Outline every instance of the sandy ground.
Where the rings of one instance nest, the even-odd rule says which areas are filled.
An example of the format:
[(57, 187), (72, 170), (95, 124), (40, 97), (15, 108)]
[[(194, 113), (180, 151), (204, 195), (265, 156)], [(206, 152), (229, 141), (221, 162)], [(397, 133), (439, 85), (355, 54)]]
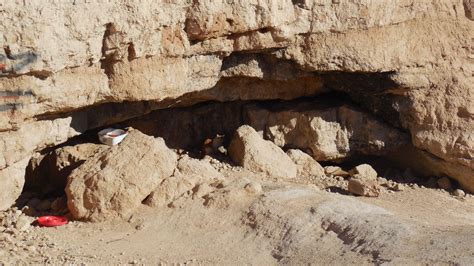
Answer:
[[(266, 193), (283, 187), (302, 186), (276, 180), (266, 181), (262, 178), (245, 172), (227, 173), (229, 181), (225, 195), (230, 195), (249, 180), (254, 180), (262, 184), (264, 192), (255, 194), (234, 193), (237, 196), (225, 196), (211, 204), (202, 198), (184, 197), (174, 202), (172, 207), (152, 208), (144, 205), (127, 221), (113, 221), (97, 224), (73, 221), (63, 227), (49, 228), (34, 226), (27, 231), (9, 235), (5, 232), (0, 239), (0, 264), (91, 264), (95, 265), (112, 264), (160, 264), (199, 265), (203, 264), (236, 265), (248, 264), (257, 265), (285, 264), (289, 262), (275, 255), (275, 245), (273, 236), (268, 236), (268, 231), (251, 228), (245, 221), (250, 205)], [(414, 250), (403, 252), (401, 261), (411, 262), (411, 255), (416, 262), (448, 264), (474, 261), (474, 246), (467, 246), (474, 242), (474, 198), (471, 194), (462, 198), (457, 198), (442, 190), (408, 186), (402, 191), (394, 192), (386, 190), (377, 198), (369, 198), (340, 195), (342, 199), (348, 198), (378, 206), (386, 210), (402, 222), (418, 229), (418, 235), (407, 248)], [(322, 236), (313, 242), (327, 249), (322, 252), (326, 255), (298, 254), (306, 250), (292, 250), (293, 254), (306, 263), (321, 264), (380, 264), (374, 258), (345, 244), (336, 238)], [(440, 259), (438, 255), (433, 254), (433, 260), (420, 259), (420, 253), (429, 258), (431, 253), (438, 253), (443, 250), (445, 259)], [(319, 190), (320, 194), (338, 194)]]

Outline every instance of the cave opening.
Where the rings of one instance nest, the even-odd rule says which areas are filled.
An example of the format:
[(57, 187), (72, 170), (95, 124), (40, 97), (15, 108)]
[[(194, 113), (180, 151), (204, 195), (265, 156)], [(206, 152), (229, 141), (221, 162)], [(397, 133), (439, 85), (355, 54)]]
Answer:
[[(235, 165), (227, 155), (227, 148), (235, 131), (242, 125), (250, 125), (265, 139), (274, 143), (284, 150), (298, 149), (308, 154), (324, 167), (340, 167), (343, 171), (347, 171), (357, 165), (367, 163), (373, 166), (383, 179), (390, 181), (436, 187), (436, 181), (397, 161), (397, 155), (401, 150), (412, 149), (409, 134), (393, 121), (394, 116), (389, 116), (388, 120), (374, 115), (364, 104), (360, 104), (340, 86), (338, 90), (332, 89), (322, 94), (287, 100), (277, 99), (263, 100), (205, 101), (188, 106), (153, 109), (160, 104), (151, 102), (109, 103), (83, 109), (76, 113), (66, 114), (79, 117), (78, 129), (85, 129), (83, 133), (59, 145), (46, 148), (36, 153), (30, 161), (26, 173), (26, 181), (23, 192), (17, 203), (18, 208), (26, 208), (30, 215), (51, 214), (64, 214), (68, 212), (64, 190), (71, 172), (97, 153), (110, 148), (100, 143), (96, 134), (105, 127), (124, 128), (134, 128), (150, 136), (163, 138), (168, 146), (179, 154), (185, 153), (194, 158), (209, 156), (231, 165)], [(108, 124), (104, 124), (95, 115), (111, 116), (115, 113), (120, 114)], [(326, 190), (345, 194), (348, 191), (332, 186), (326, 186)], [(348, 176), (335, 174), (327, 177), (346, 180)], [(37, 118), (50, 120), (54, 113)], [(124, 111), (128, 115), (121, 115)]]

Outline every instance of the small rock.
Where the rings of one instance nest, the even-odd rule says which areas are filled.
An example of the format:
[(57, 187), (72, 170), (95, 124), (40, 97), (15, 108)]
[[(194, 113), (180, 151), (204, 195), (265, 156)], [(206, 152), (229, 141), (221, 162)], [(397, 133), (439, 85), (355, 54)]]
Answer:
[(451, 183), (450, 179), (446, 177), (441, 177), (443, 178), (438, 179), (437, 184), (439, 188), (446, 190), (450, 190), (452, 186)]
[(222, 154), (227, 155), (227, 150), (224, 146), (220, 146), (218, 149), (218, 153), (219, 152)]
[(207, 155), (210, 154), (212, 154), (219, 151), (220, 152), (219, 148), (223, 146), (224, 142), (224, 135), (218, 135), (220, 134), (216, 135), (213, 139), (209, 139), (209, 138), (204, 141), (202, 148), (202, 152)]
[(18, 209), (14, 208), (13, 216), (16, 220), (17, 219), (22, 215), (22, 211)]
[(362, 164), (358, 166), (349, 171), (349, 173), (351, 176), (358, 175), (362, 176), (368, 179), (377, 179), (377, 173), (370, 165), (366, 164)]
[(9, 234), (0, 234), (0, 242), (4, 243), (8, 243), (8, 244), (12, 243), (13, 239)]
[(459, 189), (457, 189), (453, 191), (453, 195), (457, 197), (464, 197), (466, 194), (463, 190)]
[(298, 175), (303, 176), (325, 176), (325, 172), (323, 167), (315, 160), (309, 155), (300, 150), (296, 149), (291, 149), (286, 152), (286, 153), (290, 158), (297, 165), (297, 169)]
[(402, 191), (404, 190), (404, 186), (402, 184), (398, 183), (396, 183), (392, 188), (396, 191)]
[(8, 228), (9, 227), (13, 224), (16, 219), (12, 214), (5, 214), (5, 215), (1, 220), (1, 221), (0, 225)]
[(143, 230), (145, 228), (145, 224), (143, 223), (139, 223), (141, 224), (136, 225), (135, 229), (138, 230)]
[(15, 224), (15, 228), (20, 231), (25, 231), (30, 228), (30, 226), (32, 222), (31, 218), (28, 217), (24, 215), (21, 215), (17, 220)]
[(256, 182), (249, 182), (251, 183), (247, 183), (244, 187), (247, 192), (254, 194), (258, 194), (262, 192), (262, 188), (261, 184), (260, 184)]
[(354, 175), (349, 181), (348, 186), (348, 191), (353, 194), (361, 196), (374, 197), (378, 197), (380, 193), (380, 188), (378, 183), (377, 180), (373, 179), (365, 178), (365, 176), (358, 175)]
[(324, 168), (325, 174), (329, 176), (339, 176), (348, 177), (349, 175), (349, 173), (343, 170), (341, 167), (337, 166), (327, 166), (325, 167)]
[(208, 155), (213, 153), (212, 143), (212, 139), (208, 139), (210, 138), (206, 139), (205, 139), (203, 143), (202, 148), (201, 150), (203, 154)]
[(36, 216), (37, 212), (34, 208), (28, 206), (24, 206), (22, 209), (22, 211), (25, 215), (30, 216)]
[(9, 229), (5, 230), (5, 232), (11, 235), (18, 235), (19, 231), (15, 228), (7, 228)]

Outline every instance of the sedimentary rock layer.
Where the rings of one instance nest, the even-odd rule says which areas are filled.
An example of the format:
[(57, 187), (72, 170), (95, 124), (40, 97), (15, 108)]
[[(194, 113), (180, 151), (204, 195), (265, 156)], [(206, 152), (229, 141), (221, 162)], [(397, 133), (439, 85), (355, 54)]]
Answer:
[[(226, 101), (244, 99), (290, 99), (332, 91), (341, 91), (381, 119), (401, 127), (410, 133), (412, 144), (429, 155), (431, 167), (458, 180), (467, 190), (474, 191), (474, 136), (473, 41), (472, 1), (465, 0), (303, 1), (255, 1), (142, 1), (130, 0), (98, 2), (82, 1), (55, 1), (27, 2), (16, 0), (0, 4), (2, 16), (0, 42), (4, 48), (0, 57), (0, 172), (8, 171), (40, 149), (60, 143), (89, 129), (134, 117), (155, 109), (176, 105), (188, 105), (207, 100)], [(108, 105), (101, 114), (87, 108), (131, 101), (140, 109), (114, 111), (114, 105)], [(1, 182), (12, 184), (10, 175), (1, 174)]]

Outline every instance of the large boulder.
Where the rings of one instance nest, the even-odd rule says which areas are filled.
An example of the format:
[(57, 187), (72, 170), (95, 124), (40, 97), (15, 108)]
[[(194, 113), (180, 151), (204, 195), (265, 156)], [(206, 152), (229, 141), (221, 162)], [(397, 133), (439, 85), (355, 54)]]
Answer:
[(262, 172), (272, 177), (289, 178), (295, 178), (297, 173), (297, 168), (294, 162), (287, 156), (283, 150), (270, 141), (264, 140), (252, 127), (245, 125), (237, 129), (231, 142), (228, 149), (229, 155), (235, 163), (249, 170), (257, 172)]
[(94, 221), (102, 221), (111, 219), (128, 217), (141, 203), (160, 183), (164, 179), (170, 176), (176, 167), (177, 157), (175, 153), (167, 147), (163, 139), (145, 135), (137, 130), (132, 130), (126, 138), (120, 144), (93, 156), (72, 172), (68, 178), (68, 182), (65, 190), (68, 198), (68, 208), (75, 219)]
[(343, 159), (357, 154), (372, 155), (384, 155), (408, 143), (408, 139), (406, 135), (397, 129), (379, 121), (373, 116), (362, 110), (343, 104), (338, 103), (332, 106), (322, 106), (320, 100), (303, 104), (280, 105), (278, 109), (274, 108), (262, 108), (257, 105), (246, 108), (248, 123), (264, 133), (265, 137), (281, 147), (295, 147), (309, 152), (317, 161), (325, 161)]
[(356, 175), (360, 175), (366, 177), (364, 178), (373, 179), (377, 179), (378, 175), (378, 174), (376, 171), (371, 165), (367, 164), (362, 164), (355, 167), (349, 171), (349, 174), (353, 176)]

